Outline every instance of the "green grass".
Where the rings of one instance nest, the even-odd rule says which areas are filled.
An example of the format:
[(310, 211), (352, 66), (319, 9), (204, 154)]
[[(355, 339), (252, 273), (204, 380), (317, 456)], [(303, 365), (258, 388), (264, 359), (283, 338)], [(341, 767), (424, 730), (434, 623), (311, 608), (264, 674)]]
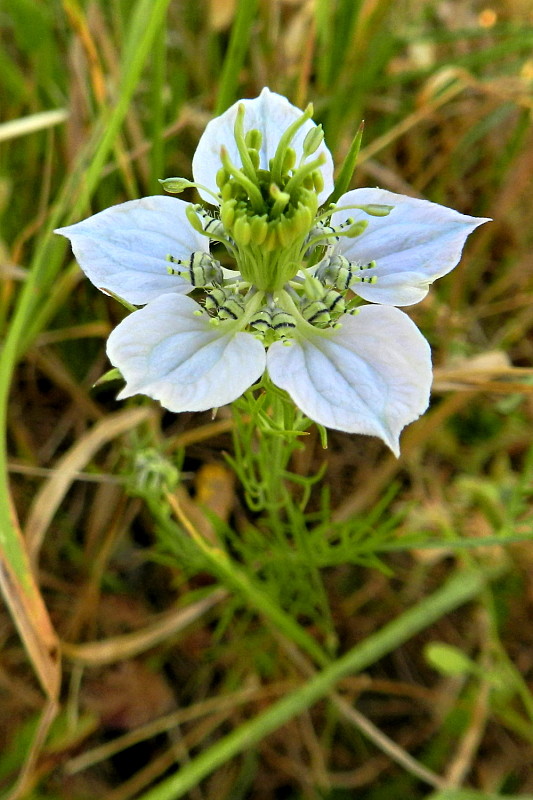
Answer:
[[(533, 175), (531, 20), (523, 3), (504, 0), (493, 8), (404, 1), (271, 2), (6, 0), (0, 14), (4, 38), (0, 53), (0, 238), (2, 347), (0, 369), (0, 577), (3, 591), (0, 724), (0, 797), (48, 800), (118, 800), (360, 799), (490, 800), (532, 796), (533, 701), (530, 686), (532, 533), (533, 213), (527, 199)], [(404, 433), (399, 462), (376, 439), (329, 433), (327, 451), (313, 426), (290, 457), (272, 434), (259, 437), (247, 419), (261, 411), (250, 402), (239, 413), (169, 415), (144, 398), (115, 402), (116, 383), (93, 385), (108, 369), (104, 342), (123, 312), (87, 282), (54, 229), (124, 200), (160, 192), (158, 178), (190, 175), (192, 154), (206, 122), (240, 97), (254, 97), (265, 84), (302, 107), (311, 101), (345, 185), (350, 181), (361, 119), (366, 121), (352, 186), (379, 185), (494, 219), (469, 238), (461, 264), (408, 312), (431, 342), (436, 370), (431, 409)]]

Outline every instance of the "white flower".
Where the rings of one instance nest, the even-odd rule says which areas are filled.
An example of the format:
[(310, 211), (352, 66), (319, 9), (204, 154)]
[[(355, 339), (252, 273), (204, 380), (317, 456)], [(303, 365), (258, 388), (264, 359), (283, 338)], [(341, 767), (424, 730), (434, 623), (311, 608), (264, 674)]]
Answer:
[[(333, 206), (318, 210), (333, 190), (333, 164), (321, 131), (310, 119), (312, 108), (302, 112), (282, 97), (265, 89), (257, 99), (240, 101), (208, 124), (193, 159), (194, 186), (215, 212), (163, 195), (120, 204), (57, 232), (69, 238), (77, 260), (95, 286), (140, 307), (114, 329), (108, 341), (108, 356), (127, 382), (119, 399), (142, 393), (159, 400), (169, 411), (199, 411), (233, 402), (267, 370), (273, 383), (286, 391), (309, 418), (332, 429), (379, 436), (398, 455), (400, 431), (427, 409), (432, 375), (430, 349), (423, 335), (398, 307), (421, 301), (433, 281), (449, 272), (458, 263), (466, 237), (486, 219), (470, 217), (439, 205), (377, 189), (358, 189), (345, 193)], [(210, 253), (210, 240), (222, 245), (233, 260), (233, 269), (222, 268)], [(196, 287), (204, 289), (204, 306), (186, 295)], [(175, 191), (189, 182), (170, 178), (166, 187)]]

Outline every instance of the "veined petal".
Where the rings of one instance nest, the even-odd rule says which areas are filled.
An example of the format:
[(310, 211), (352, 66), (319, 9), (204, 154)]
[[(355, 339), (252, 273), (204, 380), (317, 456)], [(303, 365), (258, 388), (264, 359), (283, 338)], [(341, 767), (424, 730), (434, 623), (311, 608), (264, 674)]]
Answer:
[(60, 228), (56, 232), (70, 239), (74, 254), (79, 264), (90, 280), (101, 290), (109, 290), (133, 304), (144, 304), (165, 293), (188, 293), (191, 289), (191, 284), (179, 275), (168, 275), (167, 269), (169, 265), (166, 256), (171, 255), (178, 259), (187, 260), (193, 251), (208, 251), (208, 239), (194, 230), (188, 222), (185, 212), (188, 204), (176, 198), (161, 196), (152, 196), (113, 206), (71, 226)]
[(196, 315), (200, 308), (194, 300), (183, 295), (167, 294), (157, 298), (144, 307), (126, 317), (110, 335), (106, 350), (111, 363), (121, 371), (127, 384), (117, 397), (123, 399), (139, 393), (147, 395), (159, 401), (164, 408), (174, 412), (205, 410), (232, 402), (260, 377), (264, 370), (266, 358), (264, 347), (253, 335), (241, 332), (224, 334), (224, 326), (212, 327), (206, 314)]
[(427, 408), (432, 375), (429, 345), (413, 322), (403, 312), (393, 307), (368, 305), (361, 308), (356, 316), (345, 315), (339, 319), (343, 325), (326, 336), (318, 334), (307, 339), (292, 340), (290, 346), (277, 342), (270, 346), (267, 356), (267, 368), (273, 383), (288, 392), (298, 407), (311, 419), (327, 427), (351, 433), (375, 435), (383, 439), (395, 454), (399, 456), (399, 435), (403, 427), (418, 418)]
[(365, 219), (369, 224), (365, 232), (353, 240), (343, 236), (335, 245), (335, 251), (349, 259), (363, 265), (374, 260), (378, 263), (371, 273), (378, 278), (375, 284), (365, 283), (355, 284), (352, 288), (360, 296), (368, 301), (392, 305), (409, 305), (420, 301), (425, 297), (432, 282), (451, 271), (459, 261), (466, 238), (476, 227), (490, 220), (463, 215), (456, 211), (441, 205), (379, 189), (363, 188), (345, 193), (337, 202), (338, 206), (374, 204), (393, 205), (389, 215), (384, 217), (371, 216), (359, 210), (336, 211), (332, 216), (331, 225), (339, 225), (350, 216), (355, 220)]
[[(302, 111), (293, 105), (284, 97), (264, 88), (258, 98), (240, 100), (221, 115), (208, 123), (201, 137), (193, 158), (192, 169), (195, 182), (202, 184), (216, 193), (218, 189), (215, 178), (221, 166), (220, 149), (223, 144), (226, 148), (232, 162), (238, 166), (242, 164), (235, 140), (234, 129), (238, 106), (242, 103), (245, 107), (244, 130), (257, 129), (262, 133), (263, 139), (260, 154), (260, 168), (269, 170), (269, 160), (273, 158), (282, 135), (289, 126), (302, 115)], [(325, 187), (319, 196), (319, 203), (324, 202), (333, 190), (333, 162), (331, 153), (323, 142), (312, 156), (313, 160), (321, 153), (325, 153), (326, 161), (321, 169)], [(303, 142), (308, 131), (316, 126), (312, 120), (307, 120), (297, 132), (291, 144), (296, 152), (298, 162), (302, 154)], [(213, 197), (199, 189), (200, 196), (209, 203), (213, 203)]]

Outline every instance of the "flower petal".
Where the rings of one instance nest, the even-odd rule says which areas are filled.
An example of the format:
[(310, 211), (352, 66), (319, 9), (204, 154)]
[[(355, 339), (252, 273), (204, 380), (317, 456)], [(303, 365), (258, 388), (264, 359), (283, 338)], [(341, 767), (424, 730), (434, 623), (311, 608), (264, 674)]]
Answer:
[(338, 225), (351, 216), (354, 220), (365, 219), (369, 224), (364, 233), (355, 239), (341, 237), (334, 250), (360, 265), (375, 260), (378, 264), (371, 274), (377, 277), (376, 284), (360, 283), (351, 287), (358, 295), (369, 301), (391, 305), (409, 305), (420, 301), (425, 297), (432, 282), (451, 271), (459, 261), (466, 238), (476, 227), (490, 220), (463, 215), (456, 211), (440, 205), (379, 189), (364, 188), (351, 191), (338, 198), (337, 206), (373, 204), (393, 205), (393, 210), (385, 217), (370, 216), (359, 210), (336, 211), (332, 216), (331, 225)]
[[(217, 193), (216, 175), (221, 166), (220, 149), (223, 144), (228, 151), (231, 161), (238, 166), (242, 164), (235, 140), (234, 129), (238, 106), (242, 103), (245, 107), (244, 130), (257, 129), (261, 131), (263, 138), (260, 154), (260, 168), (269, 170), (269, 160), (274, 157), (280, 139), (286, 128), (302, 115), (302, 111), (293, 105), (284, 97), (264, 88), (258, 98), (240, 100), (221, 115), (208, 123), (201, 137), (194, 155), (192, 165), (194, 180)], [(325, 187), (319, 196), (319, 203), (324, 202), (333, 190), (333, 163), (331, 153), (323, 142), (312, 156), (313, 160), (321, 153), (325, 154), (327, 160), (321, 168)], [(296, 151), (298, 163), (302, 154), (303, 142), (308, 131), (317, 125), (311, 120), (307, 120), (297, 132), (291, 144)], [(212, 205), (213, 197), (199, 189), (201, 197)]]
[(289, 347), (278, 341), (268, 349), (267, 368), (272, 381), (290, 394), (297, 406), (311, 419), (327, 427), (348, 432), (380, 436), (398, 457), (399, 453), (399, 435), (403, 427), (418, 418), (427, 408), (432, 375), (429, 345), (413, 322), (401, 311), (392, 307), (367, 305), (361, 308), (356, 316), (344, 315), (340, 320), (343, 326), (326, 336), (319, 334), (307, 339), (293, 340)]
[(208, 252), (208, 239), (195, 231), (188, 222), (185, 212), (188, 204), (176, 198), (161, 196), (153, 196), (123, 203), (107, 209), (71, 226), (60, 228), (56, 232), (70, 239), (75, 257), (83, 270), (92, 282), (101, 290), (109, 290), (133, 304), (144, 304), (160, 295), (168, 293), (188, 293), (191, 289), (190, 283), (177, 275), (169, 275), (167, 271), (168, 263), (166, 256), (171, 255), (178, 259), (188, 259), (194, 250)]
[(163, 407), (173, 412), (200, 411), (224, 405), (239, 397), (264, 372), (266, 356), (263, 345), (250, 333), (223, 333), (224, 326), (213, 327), (205, 313), (198, 315), (199, 305), (188, 296), (167, 294), (157, 298), (144, 307), (125, 318), (108, 338), (107, 351), (111, 363), (121, 371), (127, 384), (117, 397), (123, 399), (139, 393), (147, 395), (159, 401)]

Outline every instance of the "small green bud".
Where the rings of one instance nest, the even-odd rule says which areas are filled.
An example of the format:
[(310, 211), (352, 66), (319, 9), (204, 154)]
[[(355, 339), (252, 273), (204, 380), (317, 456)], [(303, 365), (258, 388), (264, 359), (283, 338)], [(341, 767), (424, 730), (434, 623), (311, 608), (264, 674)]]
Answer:
[(321, 125), (318, 125), (311, 128), (305, 136), (303, 144), (303, 152), (305, 156), (312, 155), (318, 148), (324, 140), (324, 133)]
[(165, 179), (159, 179), (158, 181), (162, 186), (165, 191), (171, 194), (178, 194), (182, 192), (187, 188), (194, 186), (194, 183), (186, 179), (177, 177), (172, 177)]

